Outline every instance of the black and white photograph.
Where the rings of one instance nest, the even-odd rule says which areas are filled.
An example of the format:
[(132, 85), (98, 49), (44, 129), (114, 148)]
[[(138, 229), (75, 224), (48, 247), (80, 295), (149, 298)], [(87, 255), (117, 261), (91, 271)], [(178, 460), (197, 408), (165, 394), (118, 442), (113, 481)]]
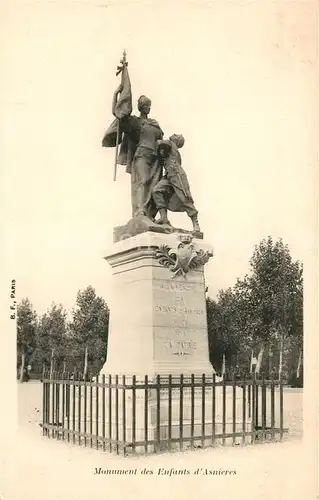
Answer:
[(0, 500), (47, 500), (158, 499), (207, 500), (217, 496), (226, 500), (315, 500), (319, 493), (317, 481), (318, 402), (317, 305), (317, 170), (318, 12), (315, 0), (197, 0), (132, 0), (4, 0), (1, 6), (2, 129), (2, 212), (3, 246), (1, 394), (1, 461)]

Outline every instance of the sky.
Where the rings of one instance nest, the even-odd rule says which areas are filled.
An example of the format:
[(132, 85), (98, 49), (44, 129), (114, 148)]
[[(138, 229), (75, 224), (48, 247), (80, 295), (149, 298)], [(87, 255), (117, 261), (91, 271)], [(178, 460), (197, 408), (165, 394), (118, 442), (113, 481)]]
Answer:
[[(118, 180), (113, 182), (114, 149), (101, 148), (103, 133), (112, 120), (111, 107), (112, 95), (119, 82), (114, 72), (125, 47), (127, 53), (135, 111), (137, 98), (144, 93), (152, 99), (151, 117), (157, 119), (167, 137), (173, 133), (182, 133), (186, 141), (181, 152), (206, 242), (213, 246), (215, 255), (204, 269), (210, 296), (214, 297), (219, 289), (231, 286), (248, 272), (254, 245), (269, 235), (288, 244), (294, 259), (306, 260), (316, 247), (316, 174), (317, 102), (316, 5), (314, 1), (207, 2), (91, 1), (12, 1), (1, 5), (1, 37), (2, 97), (1, 182), (3, 253), (9, 278), (16, 279), (18, 299), (27, 296), (40, 314), (55, 301), (70, 309), (75, 305), (76, 292), (90, 284), (107, 301), (111, 293), (111, 270), (104, 257), (112, 242), (113, 226), (125, 224), (130, 218), (130, 180), (123, 167), (118, 167)], [(189, 230), (192, 224), (185, 214), (171, 214), (172, 223)]]

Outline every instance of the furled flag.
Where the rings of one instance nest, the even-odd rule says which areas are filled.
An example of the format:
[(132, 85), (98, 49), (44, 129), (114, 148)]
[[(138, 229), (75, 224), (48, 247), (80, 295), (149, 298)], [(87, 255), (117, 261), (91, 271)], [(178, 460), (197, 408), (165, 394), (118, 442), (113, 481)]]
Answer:
[(116, 118), (120, 119), (131, 114), (132, 110), (132, 97), (130, 77), (129, 78), (128, 70), (125, 64), (122, 71), (122, 91), (121, 91), (116, 104), (114, 112)]
[(102, 147), (114, 147), (121, 142), (121, 137), (117, 136), (122, 134), (119, 128), (119, 121), (126, 116), (130, 115), (132, 111), (132, 98), (131, 85), (130, 78), (128, 72), (126, 58), (126, 54), (124, 51), (123, 57), (121, 61), (121, 66), (118, 66), (118, 70), (117, 75), (121, 73), (121, 90), (118, 96), (115, 104), (112, 111), (116, 118), (109, 127), (105, 133), (102, 142)]
[[(126, 54), (124, 51), (120, 66), (118, 66), (117, 76), (121, 73), (121, 86), (114, 96), (115, 101), (113, 101), (112, 110), (115, 118), (105, 133), (102, 142), (102, 147), (116, 147), (114, 166), (114, 181), (116, 180), (117, 166), (119, 164), (127, 166), (127, 170), (130, 174), (130, 164), (131, 150), (129, 144), (129, 138), (127, 133), (123, 129), (120, 124), (122, 119), (129, 116), (132, 111), (132, 100), (131, 85), (127, 67)], [(118, 154), (119, 146), (121, 144), (120, 154)]]

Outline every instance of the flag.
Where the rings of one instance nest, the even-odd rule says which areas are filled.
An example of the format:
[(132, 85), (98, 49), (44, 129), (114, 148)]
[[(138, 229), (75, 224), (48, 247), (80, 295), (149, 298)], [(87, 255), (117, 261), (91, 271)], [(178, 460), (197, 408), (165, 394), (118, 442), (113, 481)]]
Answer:
[(258, 373), (260, 372), (264, 350), (264, 346), (263, 345), (258, 355), (256, 367), (255, 372)]
[(122, 84), (123, 88), (119, 96), (114, 110), (114, 114), (119, 120), (126, 116), (129, 116), (132, 112), (132, 97), (130, 77), (129, 78), (128, 70), (126, 66), (124, 66), (122, 72)]
[[(131, 85), (127, 67), (124, 65), (122, 72), (122, 90), (119, 95), (116, 102), (114, 107), (113, 112), (116, 118), (111, 124), (105, 133), (102, 142), (102, 147), (115, 147), (117, 144), (122, 142), (122, 137), (123, 131), (119, 129), (119, 121), (126, 116), (131, 115), (132, 111), (132, 100)], [(123, 164), (120, 160), (119, 163), (124, 165), (126, 164), (126, 160)], [(120, 137), (117, 136), (119, 132)], [(126, 135), (124, 132), (124, 136)]]
[(300, 376), (301, 359), (301, 350), (300, 350), (298, 363), (296, 376), (297, 376), (298, 379)]

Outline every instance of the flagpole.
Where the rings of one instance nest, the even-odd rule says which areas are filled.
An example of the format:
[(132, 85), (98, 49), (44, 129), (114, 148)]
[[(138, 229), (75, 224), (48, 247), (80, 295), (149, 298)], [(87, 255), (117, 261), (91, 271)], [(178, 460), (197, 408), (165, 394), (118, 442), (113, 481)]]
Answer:
[(120, 127), (120, 123), (119, 119), (117, 119), (117, 123), (116, 140), (116, 146), (115, 155), (114, 170), (113, 181), (116, 181), (117, 173), (118, 152), (119, 146), (119, 141)]
[[(120, 130), (120, 122), (118, 118), (117, 121), (116, 142), (114, 169), (113, 181), (116, 181), (117, 173), (118, 153), (119, 148)], [(117, 76), (121, 73), (122, 73), (122, 84), (123, 82), (123, 70), (126, 65), (127, 67), (126, 56), (126, 51), (124, 50), (122, 59), (119, 64), (122, 64), (117, 67), (116, 77)]]

